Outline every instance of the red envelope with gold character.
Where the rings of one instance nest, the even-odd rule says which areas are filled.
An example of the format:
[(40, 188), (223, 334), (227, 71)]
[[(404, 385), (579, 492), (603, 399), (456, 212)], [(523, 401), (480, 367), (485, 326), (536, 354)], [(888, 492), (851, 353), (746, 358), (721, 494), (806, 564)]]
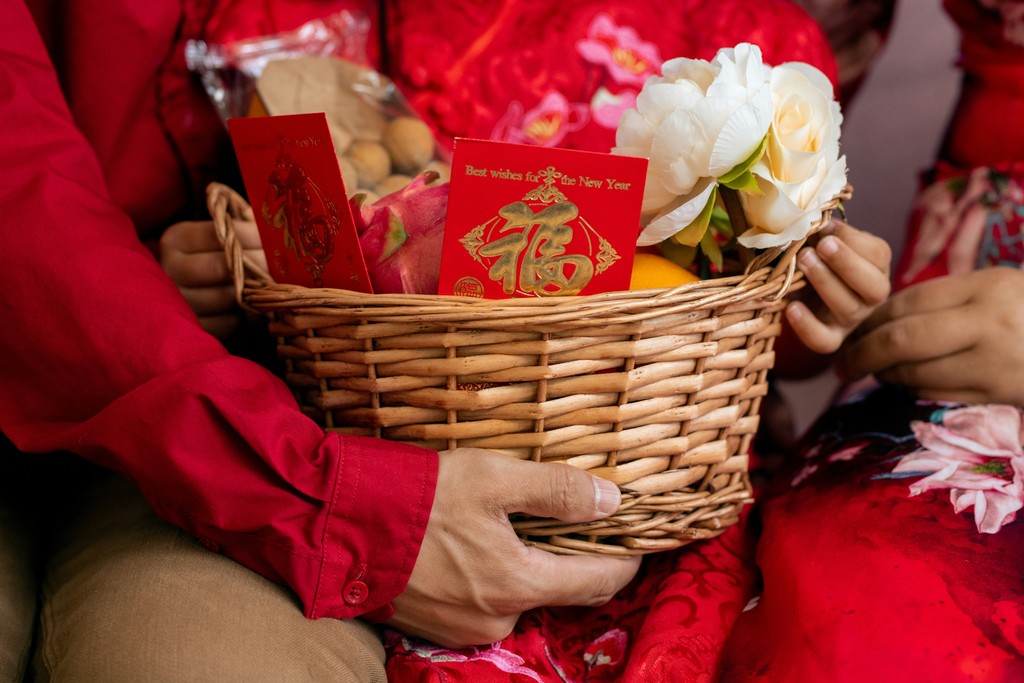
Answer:
[(271, 276), (278, 282), (309, 287), (328, 287), (373, 293), (325, 114), (313, 113), (228, 120), (228, 127), (240, 165), (249, 200), (254, 212)]
[(591, 294), (629, 288), (648, 160), (642, 158), (458, 138), (454, 147), (449, 203), (446, 221), (439, 293), (489, 298)]

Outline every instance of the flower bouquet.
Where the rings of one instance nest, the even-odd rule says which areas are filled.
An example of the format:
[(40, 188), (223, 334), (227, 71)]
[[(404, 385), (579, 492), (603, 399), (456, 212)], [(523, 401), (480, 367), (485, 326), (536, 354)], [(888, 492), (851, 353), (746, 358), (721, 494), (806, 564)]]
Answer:
[(838, 152), (842, 115), (829, 80), (822, 72), (805, 63), (788, 63), (773, 67), (764, 66), (759, 48), (749, 43), (720, 51), (713, 60), (675, 59), (664, 63), (661, 77), (651, 77), (637, 97), (637, 108), (626, 111), (618, 128), (615, 153), (648, 157), (650, 161), (644, 197), (644, 224), (638, 240), (639, 246), (660, 245), (667, 256), (689, 266), (700, 252), (706, 258), (702, 263), (703, 276), (735, 270), (726, 267), (725, 258), (739, 246), (761, 250), (784, 246), (807, 237), (846, 189), (846, 161)]

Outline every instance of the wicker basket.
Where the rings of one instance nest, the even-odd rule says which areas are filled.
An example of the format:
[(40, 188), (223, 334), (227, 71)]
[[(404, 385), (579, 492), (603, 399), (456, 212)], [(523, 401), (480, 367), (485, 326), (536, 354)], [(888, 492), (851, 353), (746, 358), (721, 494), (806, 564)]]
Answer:
[[(620, 511), (605, 520), (580, 524), (517, 515), (513, 524), (524, 541), (558, 553), (633, 555), (675, 548), (693, 541), (714, 537), (736, 522), (743, 505), (751, 501), (747, 453), (756, 430), (784, 296), (799, 278), (792, 263), (800, 244), (757, 254), (744, 275), (696, 282), (668, 290), (627, 291), (577, 297), (488, 300), (444, 296), (377, 294), (276, 284), (258, 265), (243, 256), (232, 225), (235, 218), (251, 219), (251, 209), (237, 193), (216, 183), (209, 188), (208, 202), (231, 269), (240, 303), (268, 316), (289, 383), (305, 412), (328, 431), (384, 438), (440, 450), (466, 446), (493, 449), (521, 459), (566, 462), (617, 483), (623, 492)], [(842, 197), (837, 197), (823, 216), (822, 226)]]

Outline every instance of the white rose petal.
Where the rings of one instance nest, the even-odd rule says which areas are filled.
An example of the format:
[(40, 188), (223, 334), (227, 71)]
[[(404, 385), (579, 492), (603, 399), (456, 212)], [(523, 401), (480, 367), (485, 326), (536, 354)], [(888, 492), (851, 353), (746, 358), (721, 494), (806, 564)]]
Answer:
[(764, 66), (760, 50), (756, 45), (742, 44), (734, 48), (721, 50), (712, 62), (690, 59), (673, 59), (662, 65), (662, 77), (651, 77), (637, 97), (637, 108), (623, 116), (617, 131), (615, 153), (646, 156), (650, 161), (643, 205), (645, 213), (662, 212), (671, 204), (671, 215), (686, 216), (680, 209), (696, 196), (708, 191), (709, 185), (748, 159), (759, 148), (772, 122), (771, 70)]
[(700, 179), (708, 175), (708, 155), (704, 152), (714, 144), (708, 138), (708, 134), (692, 111), (680, 110), (669, 115), (658, 129), (653, 138), (653, 147), (650, 154), (650, 165), (663, 186), (678, 196), (690, 193)]
[(716, 185), (709, 180), (705, 180), (703, 185), (696, 188), (693, 194), (686, 198), (676, 199), (681, 203), (676, 207), (667, 209), (653, 219), (641, 233), (637, 242), (638, 246), (647, 246), (656, 244), (671, 237), (691, 224), (705, 208)]
[(653, 167), (649, 165), (646, 176), (646, 184), (642, 203), (641, 212), (648, 215), (656, 213), (675, 199), (677, 195), (665, 187), (661, 179), (661, 175), (657, 173)]
[(839, 135), (842, 116), (838, 104), (834, 101), (832, 84), (821, 72), (806, 64), (791, 63), (772, 68), (769, 80), (774, 111), (765, 154), (752, 168), (762, 194), (741, 193), (741, 199), (750, 227), (738, 240), (747, 247), (761, 249), (784, 245), (803, 238), (822, 217), (822, 207), (842, 190), (846, 183), (847, 170), (845, 157), (839, 156)]
[(670, 82), (687, 80), (694, 83), (702, 92), (706, 92), (720, 69), (705, 60), (682, 58), (676, 58), (664, 62), (662, 66), (662, 80)]
[(825, 94), (829, 101), (835, 101), (834, 90), (831, 82), (825, 74), (818, 69), (806, 63), (800, 62), (787, 62), (773, 69), (773, 77), (776, 77), (775, 71), (782, 71), (781, 76), (785, 77), (790, 73), (795, 72), (801, 75), (808, 81), (818, 90)]
[(765, 179), (761, 176), (757, 176), (761, 195), (741, 194), (741, 202), (745, 213), (749, 220), (756, 215), (757, 227), (752, 227), (739, 237), (740, 243), (749, 248), (764, 249), (788, 243), (801, 237), (812, 225), (813, 216), (800, 207), (784, 192), (784, 188)]
[[(744, 105), (734, 111), (723, 127), (714, 145), (709, 163), (709, 172), (716, 177), (727, 173), (749, 157), (758, 147), (765, 136), (771, 122), (770, 115), (770, 100), (768, 100), (769, 107), (765, 107), (753, 103)], [(766, 89), (764, 94), (767, 99), (768, 93)]]
[(621, 149), (638, 150), (641, 156), (647, 156), (654, 134), (654, 127), (650, 125), (645, 117), (636, 109), (627, 109), (623, 114), (616, 133), (616, 146), (612, 151), (617, 154), (637, 155), (635, 151), (623, 152)]

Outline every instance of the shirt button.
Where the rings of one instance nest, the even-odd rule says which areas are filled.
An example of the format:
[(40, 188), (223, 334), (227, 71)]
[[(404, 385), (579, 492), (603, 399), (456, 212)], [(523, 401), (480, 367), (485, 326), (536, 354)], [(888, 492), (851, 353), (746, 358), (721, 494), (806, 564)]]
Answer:
[(345, 586), (343, 595), (345, 602), (351, 605), (358, 605), (362, 603), (367, 599), (369, 592), (368, 586), (363, 581), (356, 580), (350, 582)]

